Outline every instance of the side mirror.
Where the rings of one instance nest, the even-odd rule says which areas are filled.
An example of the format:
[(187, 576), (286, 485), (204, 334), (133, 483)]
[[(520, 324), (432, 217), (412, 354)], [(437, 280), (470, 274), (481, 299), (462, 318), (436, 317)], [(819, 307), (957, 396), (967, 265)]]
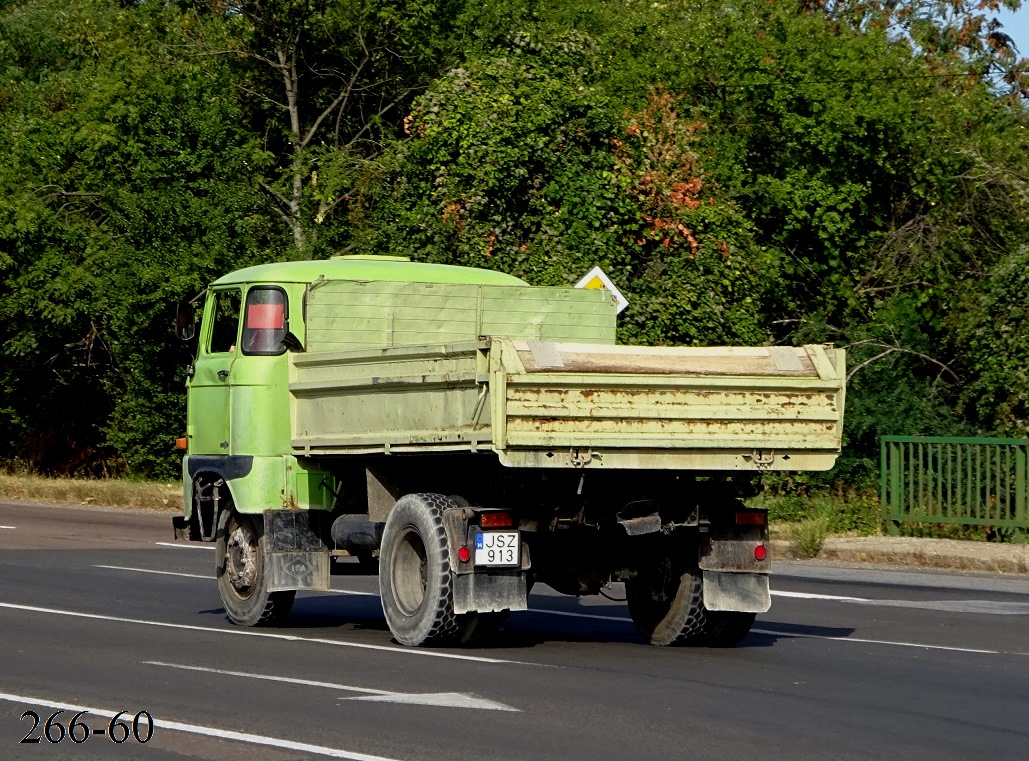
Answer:
[(196, 331), (196, 317), (193, 305), (189, 302), (179, 302), (177, 312), (175, 323), (175, 334), (178, 339), (182, 341), (190, 341), (195, 337)]
[(305, 351), (304, 347), (296, 336), (288, 330), (288, 322), (286, 328), (286, 333), (281, 343), (286, 347), (286, 349), (295, 353)]

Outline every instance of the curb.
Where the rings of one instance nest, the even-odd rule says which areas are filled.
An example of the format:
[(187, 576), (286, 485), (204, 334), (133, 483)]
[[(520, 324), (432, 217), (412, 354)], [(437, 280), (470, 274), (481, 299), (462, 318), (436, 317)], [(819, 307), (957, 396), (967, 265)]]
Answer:
[[(821, 552), (811, 560), (856, 564), (871, 564), (968, 571), (999, 574), (1029, 574), (1029, 545), (963, 541), (959, 540), (900, 537), (844, 537), (826, 539)], [(773, 539), (770, 544), (773, 557), (792, 560), (802, 559), (793, 552), (792, 543), (784, 539)]]

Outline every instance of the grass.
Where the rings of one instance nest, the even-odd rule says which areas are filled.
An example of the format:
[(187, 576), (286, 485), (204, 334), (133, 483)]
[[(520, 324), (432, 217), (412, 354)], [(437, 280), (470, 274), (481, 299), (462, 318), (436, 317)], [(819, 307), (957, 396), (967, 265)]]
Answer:
[(789, 533), (793, 525), (814, 519), (824, 519), (826, 534), (844, 534), (864, 536), (882, 535), (882, 525), (878, 494), (859, 492), (843, 494), (824, 493), (806, 494), (777, 494), (766, 492), (747, 502), (750, 506), (764, 508), (769, 511), (769, 523), (773, 532)]
[[(878, 496), (874, 491), (795, 493), (784, 494), (768, 491), (747, 501), (748, 505), (769, 510), (769, 527), (772, 535), (791, 540), (794, 552), (800, 556), (812, 557), (827, 536), (880, 536), (886, 533)], [(1014, 543), (1029, 543), (1029, 532), (1017, 529), (1000, 529), (987, 526), (935, 523), (928, 517), (922, 522), (910, 520), (899, 525), (899, 535), (906, 537), (952, 539)]]
[(849, 535), (876, 536), (882, 533), (879, 503), (877, 495), (866, 493), (837, 494), (825, 492), (810, 494), (764, 492), (755, 499), (747, 501), (750, 506), (766, 508), (769, 513), (769, 527), (772, 535), (787, 539), (790, 543), (790, 553), (796, 558), (814, 558), (820, 553), (827, 537), (831, 535)]
[(828, 516), (817, 516), (790, 525), (788, 533), (791, 539), (793, 553), (799, 558), (814, 558), (820, 553), (828, 532), (829, 520)]
[(0, 473), (0, 499), (50, 503), (142, 508), (153, 510), (181, 510), (182, 496), (181, 485), (116, 479), (95, 479), (49, 478), (27, 475), (13, 475)]

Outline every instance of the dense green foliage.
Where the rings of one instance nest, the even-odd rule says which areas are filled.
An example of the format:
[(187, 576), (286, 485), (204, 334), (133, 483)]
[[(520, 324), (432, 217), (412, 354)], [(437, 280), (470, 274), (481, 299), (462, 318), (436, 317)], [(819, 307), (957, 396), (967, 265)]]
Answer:
[(124, 472), (168, 478), (177, 468), (170, 442), (183, 426), (182, 368), (189, 354), (169, 336), (175, 301), (194, 298), (213, 277), (252, 262), (366, 251), (501, 269), (540, 284), (569, 284), (600, 263), (631, 300), (619, 323), (622, 341), (650, 344), (751, 344), (829, 341), (850, 349), (846, 454), (830, 480), (865, 483), (876, 469), (878, 434), (1029, 434), (1029, 186), (1026, 64), (991, 18), (999, 2), (912, 0), (908, 2), (560, 0), (556, 2), (417, 0), (122, 3), (111, 0), (30, 0), (0, 9), (0, 137), (8, 148), (0, 173), (0, 461), (48, 473)]

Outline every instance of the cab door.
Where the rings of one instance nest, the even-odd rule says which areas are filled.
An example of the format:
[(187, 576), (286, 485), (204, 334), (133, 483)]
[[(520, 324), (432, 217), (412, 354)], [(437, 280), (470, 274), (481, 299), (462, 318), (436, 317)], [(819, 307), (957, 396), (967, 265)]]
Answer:
[(190, 454), (229, 455), (232, 376), (233, 366), (238, 354), (242, 292), (239, 287), (229, 287), (213, 291), (205, 307), (204, 327), (200, 339), (193, 375), (188, 384), (187, 432)]

